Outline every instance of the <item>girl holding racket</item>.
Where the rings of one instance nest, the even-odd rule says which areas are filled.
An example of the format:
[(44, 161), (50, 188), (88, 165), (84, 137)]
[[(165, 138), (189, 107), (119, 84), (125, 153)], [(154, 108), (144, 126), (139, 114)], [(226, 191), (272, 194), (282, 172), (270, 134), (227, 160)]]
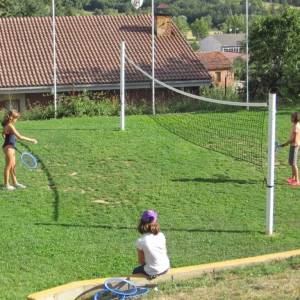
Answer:
[(133, 270), (133, 274), (141, 273), (147, 275), (151, 279), (152, 279), (167, 272), (170, 268), (170, 264), (169, 259), (167, 254), (166, 243), (165, 235), (160, 231), (160, 226), (157, 220), (158, 216), (156, 212), (152, 210), (148, 210), (143, 212), (138, 227), (138, 231), (143, 235), (137, 240), (136, 244), (138, 253), (138, 260), (140, 265)]
[[(2, 122), (3, 130), (2, 134), (4, 139), (3, 149), (5, 156), (4, 179), (4, 188), (8, 190), (13, 190), (17, 188), (26, 188), (26, 186), (22, 184), (18, 183), (16, 176), (16, 169), (15, 148), (17, 139), (30, 142), (34, 144), (38, 143), (36, 139), (26, 137), (22, 135), (18, 132), (14, 126), (20, 116), (20, 114), (15, 110), (10, 110), (4, 118)], [(12, 185), (10, 185), (10, 176), (12, 181)]]
[(292, 177), (287, 180), (290, 185), (296, 186), (300, 186), (299, 176), (297, 164), (298, 152), (300, 145), (300, 114), (294, 111), (291, 115), (291, 120), (292, 126), (289, 139), (283, 144), (279, 145), (282, 147), (289, 145), (290, 145), (289, 156), (288, 162), (291, 167), (292, 173)]

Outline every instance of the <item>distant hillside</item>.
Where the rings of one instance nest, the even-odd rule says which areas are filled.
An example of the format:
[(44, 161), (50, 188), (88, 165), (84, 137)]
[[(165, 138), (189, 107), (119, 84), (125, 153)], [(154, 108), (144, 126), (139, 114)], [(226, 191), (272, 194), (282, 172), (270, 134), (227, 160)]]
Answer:
[[(155, 4), (165, 3), (169, 5), (169, 11), (172, 16), (186, 16), (189, 25), (198, 18), (205, 17), (209, 18), (210, 28), (220, 29), (229, 17), (245, 15), (245, 6), (244, 1), (236, 0), (155, 0)], [(143, 6), (139, 10), (135, 10), (131, 4), (131, 0), (56, 0), (56, 15), (71, 15), (102, 14), (114, 15), (119, 14), (137, 14), (151, 12), (151, 0), (144, 0)], [(0, 0), (0, 17), (25, 16), (44, 16), (51, 15), (51, 3), (46, 0), (37, 1), (33, 0), (20, 1), (18, 0)], [(275, 10), (284, 4), (291, 4), (300, 6), (300, 0), (277, 0), (267, 1), (257, 0), (250, 3), (249, 10), (249, 15), (260, 15), (268, 13), (271, 10)]]

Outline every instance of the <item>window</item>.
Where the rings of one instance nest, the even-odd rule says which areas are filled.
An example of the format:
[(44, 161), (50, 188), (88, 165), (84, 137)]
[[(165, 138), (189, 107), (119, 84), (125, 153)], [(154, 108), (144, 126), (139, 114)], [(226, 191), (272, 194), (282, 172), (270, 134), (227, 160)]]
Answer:
[(221, 82), (221, 72), (215, 72), (216, 76), (216, 80), (218, 83)]
[(238, 46), (231, 46), (229, 47), (223, 47), (222, 50), (224, 52), (229, 52), (240, 53), (242, 49), (242, 47)]
[(5, 108), (8, 110), (14, 109), (18, 111), (20, 111), (20, 100), (16, 99), (18, 100), (9, 100), (5, 102)]

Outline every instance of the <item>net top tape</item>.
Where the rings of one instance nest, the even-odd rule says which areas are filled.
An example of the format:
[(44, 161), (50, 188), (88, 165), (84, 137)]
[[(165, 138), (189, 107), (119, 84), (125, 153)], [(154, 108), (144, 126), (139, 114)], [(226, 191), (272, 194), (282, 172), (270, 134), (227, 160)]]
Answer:
[[(202, 101), (224, 105), (236, 106), (247, 107), (266, 107), (269, 105), (265, 102), (259, 103), (254, 103), (238, 102), (221, 100), (213, 99), (185, 92), (169, 85), (159, 80), (154, 78), (155, 83), (156, 83), (166, 88), (182, 95), (196, 99)], [(125, 55), (126, 61), (130, 64), (144, 75), (150, 79), (153, 80), (152, 76), (145, 71), (140, 67), (137, 65), (130, 59)]]

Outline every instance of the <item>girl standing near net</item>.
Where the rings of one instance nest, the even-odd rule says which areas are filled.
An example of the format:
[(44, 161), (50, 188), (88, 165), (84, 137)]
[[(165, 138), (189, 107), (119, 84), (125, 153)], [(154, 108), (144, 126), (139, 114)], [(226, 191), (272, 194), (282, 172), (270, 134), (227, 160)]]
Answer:
[[(18, 183), (16, 176), (16, 168), (15, 149), (16, 141), (17, 139), (30, 142), (34, 144), (38, 143), (36, 139), (30, 138), (23, 136), (18, 132), (14, 126), (20, 116), (20, 114), (15, 110), (10, 110), (4, 118), (2, 122), (3, 130), (2, 135), (4, 139), (3, 149), (5, 156), (4, 179), (4, 188), (8, 190), (13, 190), (17, 188), (26, 188), (26, 186), (22, 184)], [(10, 185), (10, 176), (12, 181), (12, 185)]]
[(145, 210), (142, 215), (138, 227), (138, 231), (143, 235), (136, 241), (136, 245), (138, 253), (138, 262), (141, 264), (133, 270), (133, 274), (141, 273), (148, 276), (152, 279), (167, 272), (170, 268), (170, 264), (169, 259), (167, 254), (166, 243), (165, 235), (160, 231), (160, 226), (157, 220), (158, 216), (156, 212), (152, 210)]
[(294, 186), (300, 186), (298, 170), (297, 163), (298, 152), (300, 144), (300, 114), (294, 111), (291, 115), (292, 129), (291, 127), (290, 138), (285, 143), (280, 146), (285, 146), (290, 145), (289, 156), (288, 162), (291, 167), (292, 171), (292, 177), (287, 180), (289, 184), (293, 185)]

